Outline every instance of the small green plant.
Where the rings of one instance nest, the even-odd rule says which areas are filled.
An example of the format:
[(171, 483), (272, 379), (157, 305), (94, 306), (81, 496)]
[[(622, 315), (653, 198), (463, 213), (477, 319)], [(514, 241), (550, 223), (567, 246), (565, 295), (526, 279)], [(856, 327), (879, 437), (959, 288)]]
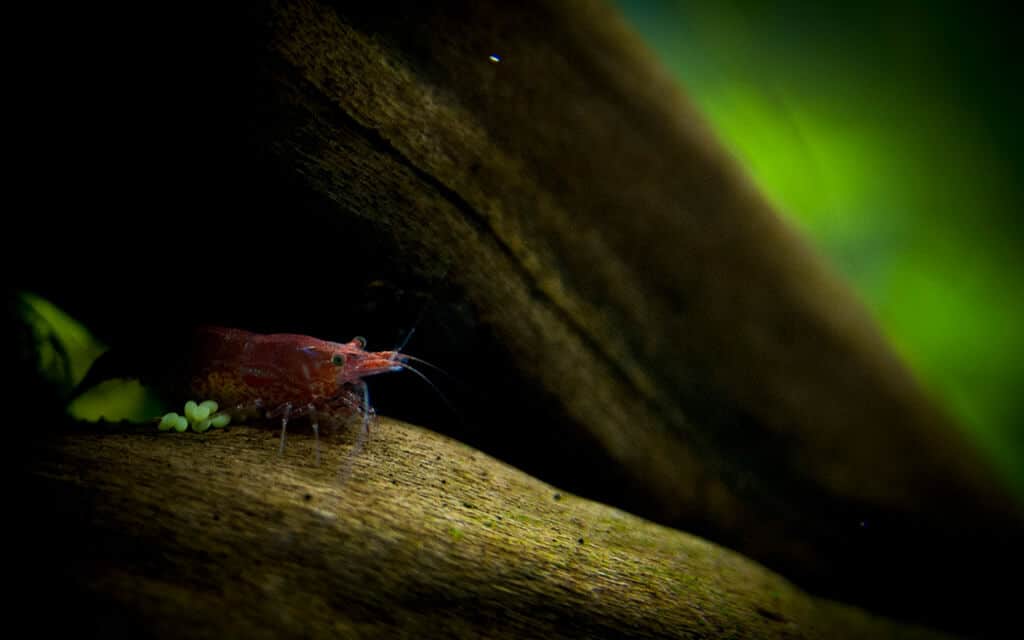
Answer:
[(224, 428), (230, 421), (230, 416), (226, 413), (217, 413), (219, 406), (215, 401), (209, 400), (200, 403), (190, 400), (184, 405), (184, 416), (173, 412), (165, 414), (161, 420), (158, 427), (160, 431), (168, 431), (172, 429), (179, 432), (184, 432), (191, 426), (194, 431), (200, 433), (204, 432), (211, 428)]

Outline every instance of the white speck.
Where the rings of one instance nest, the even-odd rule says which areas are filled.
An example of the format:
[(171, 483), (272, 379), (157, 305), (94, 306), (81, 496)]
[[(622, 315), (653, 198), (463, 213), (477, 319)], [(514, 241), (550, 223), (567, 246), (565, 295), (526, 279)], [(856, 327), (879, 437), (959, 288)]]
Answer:
[(488, 59), (493, 63), (497, 63), (501, 61), (501, 59), (499, 55), (495, 54), (491, 54)]
[(302, 368), (302, 370), (304, 378), (304, 379), (309, 380), (311, 376), (310, 371), (307, 365), (303, 363)]

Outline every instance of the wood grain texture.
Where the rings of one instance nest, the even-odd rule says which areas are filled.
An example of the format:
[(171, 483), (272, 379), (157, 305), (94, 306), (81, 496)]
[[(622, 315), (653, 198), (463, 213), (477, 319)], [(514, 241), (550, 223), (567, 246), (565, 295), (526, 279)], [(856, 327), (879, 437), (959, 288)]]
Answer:
[(372, 443), (355, 461), (353, 478), (341, 486), (334, 472), (349, 451), (348, 435), (326, 440), (324, 466), (314, 467), (311, 436), (292, 434), (285, 458), (277, 457), (277, 438), (271, 430), (239, 427), (203, 434), (156, 433), (154, 428), (115, 431), (86, 426), (34, 440), (26, 450), (20, 492), (39, 499), (18, 528), (21, 558), (33, 558), (32, 575), (45, 571), (44, 596), (22, 586), (20, 593), (41, 604), (59, 598), (64, 615), (34, 618), (34, 628), (52, 630), (68, 624), (77, 635), (152, 637), (390, 637), (883, 638), (939, 638), (937, 634), (867, 615), (857, 609), (810, 597), (777, 575), (727, 549), (561, 491), (434, 432), (383, 419), (376, 426)]

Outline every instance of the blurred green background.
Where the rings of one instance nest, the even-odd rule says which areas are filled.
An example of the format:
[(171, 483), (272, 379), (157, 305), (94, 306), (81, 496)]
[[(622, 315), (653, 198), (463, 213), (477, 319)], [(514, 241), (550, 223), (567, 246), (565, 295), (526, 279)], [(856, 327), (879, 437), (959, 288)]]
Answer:
[(957, 418), (1018, 491), (1024, 496), (1024, 325), (1023, 227), (1018, 221), (1024, 200), (1024, 137), (1018, 123), (1024, 102), (1017, 92), (1020, 76), (1014, 18), (991, 5), (894, 2), (815, 6), (807, 2), (617, 0), (617, 4), (694, 100), (723, 141), (780, 211), (797, 225), (857, 289), (897, 349), (922, 381)]

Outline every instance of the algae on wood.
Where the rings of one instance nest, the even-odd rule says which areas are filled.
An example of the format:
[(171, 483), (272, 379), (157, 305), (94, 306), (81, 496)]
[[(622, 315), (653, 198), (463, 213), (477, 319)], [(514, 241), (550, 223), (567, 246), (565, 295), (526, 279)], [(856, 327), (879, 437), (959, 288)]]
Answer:
[[(729, 550), (553, 488), (472, 449), (430, 431), (381, 418), (368, 448), (355, 461), (352, 479), (341, 485), (335, 473), (349, 451), (350, 437), (336, 436), (324, 441), (325, 464), (313, 465), (313, 439), (306, 434), (289, 437), (286, 456), (278, 458), (275, 432), (239, 426), (202, 435), (159, 433), (152, 428), (111, 430), (101, 427), (47, 434), (28, 444), (23, 462), (27, 475), (19, 490), (37, 499), (21, 520), (26, 539), (17, 548), (45, 592), (22, 591), (44, 604), (56, 596), (65, 615), (37, 620), (44, 630), (67, 623), (80, 633), (129, 633), (157, 637), (319, 637), (345, 635), (384, 637), (507, 637), (820, 638), (939, 637), (925, 630), (871, 616), (854, 608), (810, 597), (779, 576)], [(85, 620), (69, 615), (82, 606)]]

